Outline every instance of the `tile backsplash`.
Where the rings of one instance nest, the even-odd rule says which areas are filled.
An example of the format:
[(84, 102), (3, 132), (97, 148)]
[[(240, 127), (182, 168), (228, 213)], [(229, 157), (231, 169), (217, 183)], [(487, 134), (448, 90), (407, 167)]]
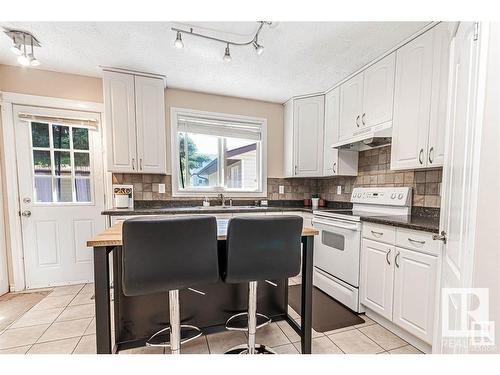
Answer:
[[(312, 193), (319, 193), (321, 197), (329, 201), (348, 202), (353, 188), (357, 187), (406, 186), (413, 188), (413, 206), (420, 207), (440, 207), (440, 197), (442, 174), (442, 168), (421, 170), (390, 171), (390, 146), (360, 152), (359, 156), (358, 177), (308, 178), (287, 179), (281, 178), (268, 178), (268, 200), (302, 200), (310, 197)], [(171, 184), (171, 175), (131, 174), (113, 174), (113, 184), (133, 184), (135, 200), (188, 200), (184, 197), (176, 198), (172, 197)], [(165, 193), (158, 193), (158, 183), (165, 183)], [(285, 194), (279, 194), (279, 185), (284, 185)], [(341, 186), (341, 194), (337, 194), (337, 186)], [(192, 198), (192, 200), (201, 200), (199, 198)], [(251, 201), (256, 198), (247, 198)]]

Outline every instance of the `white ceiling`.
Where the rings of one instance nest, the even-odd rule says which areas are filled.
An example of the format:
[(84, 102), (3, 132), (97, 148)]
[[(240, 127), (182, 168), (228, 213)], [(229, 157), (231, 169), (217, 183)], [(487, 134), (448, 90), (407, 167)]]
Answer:
[[(222, 60), (225, 46), (219, 43), (186, 35), (182, 37), (186, 47), (178, 50), (172, 46), (176, 34), (169, 29), (173, 26), (184, 28), (191, 24), (196, 31), (241, 42), (251, 39), (258, 24), (251, 22), (195, 22), (182, 24), (170, 22), (77, 22), (71, 23), (49, 22), (22, 23), (18, 22), (2, 22), (1, 26), (28, 30), (38, 38), (44, 47), (35, 50), (42, 69), (100, 77), (101, 73), (99, 65), (111, 66), (164, 74), (169, 87), (276, 102), (284, 102), (292, 96), (323, 91), (425, 26), (428, 22), (278, 22), (270, 27), (265, 25), (258, 41), (266, 47), (264, 53), (258, 57), (251, 46), (231, 48), (232, 62), (228, 63)], [(0, 64), (17, 65), (16, 56), (10, 52), (10, 40), (3, 32), (0, 38)]]

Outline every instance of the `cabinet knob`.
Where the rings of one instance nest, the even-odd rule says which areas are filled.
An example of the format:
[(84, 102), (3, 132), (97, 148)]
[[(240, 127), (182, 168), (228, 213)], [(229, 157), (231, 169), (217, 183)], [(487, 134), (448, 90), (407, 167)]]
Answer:
[(366, 125), (365, 121), (366, 113), (363, 113), (362, 117), (361, 118), (363, 126), (364, 125)]
[(132, 169), (135, 170), (135, 158), (132, 158)]
[(336, 164), (338, 163), (334, 162), (332, 168), (333, 173), (335, 174), (336, 173), (336, 169), (334, 168), (336, 168)]
[(141, 172), (143, 168), (142, 165), (142, 158), (140, 158), (139, 161), (139, 170), (141, 170)]
[(431, 147), (429, 151), (428, 158), (430, 164), (434, 163), (433, 162), (433, 158), (434, 154), (433, 156), (434, 147)]
[(398, 260), (400, 253), (401, 252), (397, 251), (394, 261), (395, 262), (395, 266), (398, 268), (400, 267), (398, 261)]
[(419, 163), (422, 164), (423, 164), (423, 158), (422, 160), (423, 154), (423, 150), (424, 152), (423, 147), (419, 152), (419, 158), (418, 156), (419, 160)]
[(360, 126), (359, 121), (360, 116), (359, 114), (356, 118), (356, 124), (358, 128)]

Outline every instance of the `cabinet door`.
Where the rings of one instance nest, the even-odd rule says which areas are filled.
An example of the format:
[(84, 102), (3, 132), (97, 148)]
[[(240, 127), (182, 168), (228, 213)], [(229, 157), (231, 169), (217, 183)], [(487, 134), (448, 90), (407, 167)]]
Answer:
[(132, 173), (137, 172), (136, 133), (135, 122), (134, 75), (105, 71), (103, 77), (104, 97), (106, 126), (107, 160), (108, 172)]
[(392, 121), (394, 97), (395, 61), (395, 53), (393, 53), (368, 68), (364, 73), (364, 79), (363, 88), (364, 92), (363, 99), (363, 113), (361, 119), (361, 124), (367, 128), (380, 124)]
[(362, 304), (386, 318), (392, 320), (393, 291), (394, 271), (393, 259), (394, 257), (394, 246), (388, 245), (371, 240), (363, 239), (361, 250), (361, 271), (360, 296)]
[(340, 86), (340, 117), (339, 136), (339, 140), (343, 140), (351, 138), (357, 131), (361, 130), (361, 120), (363, 96), (363, 73), (360, 73), (349, 80)]
[(283, 171), (285, 177), (290, 177), (294, 176), (294, 145), (293, 112), (293, 99), (284, 104), (284, 146), (283, 144), (284, 152), (284, 162)]
[(323, 140), (324, 118), (324, 95), (294, 100), (294, 123), (295, 165), (296, 171), (295, 176), (303, 177), (316, 176), (321, 176), (323, 169)]
[(437, 257), (409, 250), (403, 249), (398, 247), (396, 250), (397, 257), (395, 261), (394, 301), (393, 322), (431, 345), (432, 342), (437, 268)]
[(448, 79), (449, 65), (450, 45), (452, 37), (452, 23), (442, 22), (433, 29), (434, 35), (433, 69), (431, 103), (431, 107), (427, 157), (428, 166), (442, 166), (444, 162), (445, 130), (448, 93)]
[(325, 111), (324, 134), (324, 139), (323, 176), (333, 176), (338, 174), (338, 156), (339, 152), (338, 149), (332, 148), (331, 145), (339, 140), (339, 121), (340, 89), (336, 88), (325, 95)]
[(420, 36), (404, 46), (397, 51), (394, 108), (391, 159), (391, 169), (410, 169), (426, 167), (427, 143), (430, 113), (433, 49), (433, 35), (432, 30)]
[(135, 94), (136, 116), (137, 138), (138, 170), (142, 173), (153, 173), (162, 174), (166, 173), (166, 151), (165, 118), (164, 83), (162, 79), (138, 76), (135, 76)]

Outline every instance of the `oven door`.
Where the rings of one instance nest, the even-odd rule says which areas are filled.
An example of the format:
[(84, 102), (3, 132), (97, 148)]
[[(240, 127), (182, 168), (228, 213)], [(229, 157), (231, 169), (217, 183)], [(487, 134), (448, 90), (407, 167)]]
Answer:
[(312, 222), (314, 227), (320, 231), (319, 235), (315, 236), (314, 249), (314, 266), (355, 287), (359, 287), (360, 248), (361, 224), (357, 222), (347, 221), (336, 219), (324, 219), (314, 218)]

